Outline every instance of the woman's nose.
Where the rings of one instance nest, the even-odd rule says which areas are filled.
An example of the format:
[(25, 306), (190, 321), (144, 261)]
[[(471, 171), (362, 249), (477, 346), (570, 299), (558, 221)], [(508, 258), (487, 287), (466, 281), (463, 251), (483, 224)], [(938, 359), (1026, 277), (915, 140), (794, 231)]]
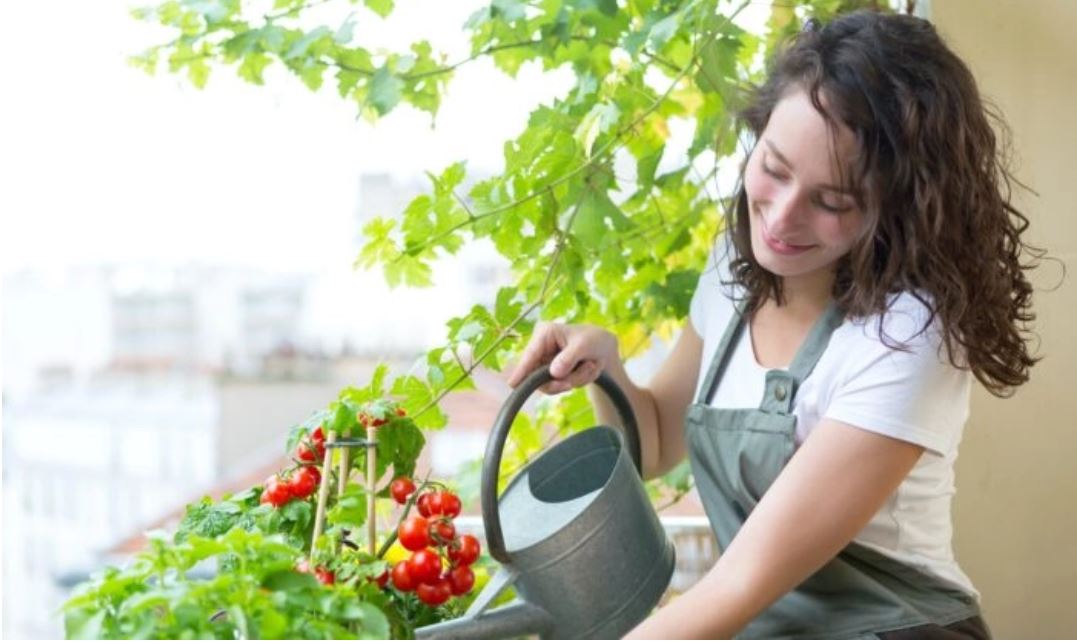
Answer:
[(793, 230), (797, 227), (801, 209), (801, 200), (796, 189), (787, 189), (775, 195), (772, 199), (767, 224), (770, 233), (777, 238), (782, 238), (785, 233)]

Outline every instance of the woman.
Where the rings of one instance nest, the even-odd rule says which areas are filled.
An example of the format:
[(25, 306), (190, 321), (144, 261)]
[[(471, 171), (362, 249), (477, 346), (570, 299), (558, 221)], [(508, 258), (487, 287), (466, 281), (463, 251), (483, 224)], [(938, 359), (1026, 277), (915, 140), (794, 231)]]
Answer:
[[(755, 138), (727, 224), (694, 295), (690, 318), (668, 358), (647, 388), (633, 385), (622, 366), (615, 337), (599, 327), (540, 324), (508, 382), (514, 386), (540, 364), (549, 363), (554, 380), (543, 388), (550, 395), (588, 384), (606, 370), (627, 393), (640, 423), (645, 477), (661, 475), (689, 456), (698, 490), (722, 551), (717, 564), (698, 584), (644, 621), (629, 637), (658, 638), (777, 637), (989, 637), (975, 589), (952, 554), (950, 508), (957, 449), (968, 413), (972, 376), (1000, 397), (1025, 381), (1034, 362), (1026, 347), (1025, 324), (1032, 320), (1031, 289), (1020, 254), (1032, 250), (1019, 239), (1028, 221), (1009, 201), (1010, 180), (991, 128), (993, 116), (984, 106), (968, 68), (942, 43), (930, 23), (905, 16), (858, 11), (820, 28), (811, 23), (772, 64), (770, 75), (741, 116)], [(600, 417), (610, 423), (617, 415), (599, 393), (595, 398)]]

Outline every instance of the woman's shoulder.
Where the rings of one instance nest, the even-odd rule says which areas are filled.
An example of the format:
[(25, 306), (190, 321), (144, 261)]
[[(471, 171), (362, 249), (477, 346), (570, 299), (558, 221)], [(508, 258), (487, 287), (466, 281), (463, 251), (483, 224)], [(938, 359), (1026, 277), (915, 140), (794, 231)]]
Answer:
[(864, 316), (847, 319), (847, 325), (856, 331), (852, 334), (872, 343), (897, 344), (905, 346), (920, 346), (928, 344), (937, 344), (941, 339), (941, 322), (938, 316), (934, 314), (934, 301), (930, 294), (920, 291), (905, 291), (890, 295), (885, 310)]

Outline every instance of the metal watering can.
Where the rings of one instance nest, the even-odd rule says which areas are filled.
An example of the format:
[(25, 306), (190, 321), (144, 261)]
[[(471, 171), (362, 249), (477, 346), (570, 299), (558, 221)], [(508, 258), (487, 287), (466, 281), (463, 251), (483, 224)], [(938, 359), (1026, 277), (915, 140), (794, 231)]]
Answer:
[[(461, 618), (416, 629), (416, 639), (499, 639), (537, 634), (543, 638), (564, 639), (583, 638), (618, 639), (649, 615), (667, 587), (674, 569), (674, 550), (643, 487), (638, 427), (628, 399), (613, 379), (603, 372), (596, 382), (613, 402), (625, 426), (624, 434), (607, 426), (597, 426), (578, 433), (557, 444), (523, 469), (511, 482), (498, 501), (497, 484), (504, 445), (515, 416), (533, 392), (553, 379), (547, 366), (533, 372), (509, 396), (498, 415), (487, 444), (481, 478), (481, 501), (487, 549), (503, 565)], [(488, 606), (510, 585), (515, 587), (517, 600), (488, 611)]]

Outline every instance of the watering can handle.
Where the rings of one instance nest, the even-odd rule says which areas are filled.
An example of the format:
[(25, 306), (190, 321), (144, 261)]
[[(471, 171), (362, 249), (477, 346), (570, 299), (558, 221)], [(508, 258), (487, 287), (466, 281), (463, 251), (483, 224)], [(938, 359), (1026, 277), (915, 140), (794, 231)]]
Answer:
[[(506, 400), (497, 417), (488, 441), (482, 469), (481, 486), (481, 503), (487, 543), (490, 554), (502, 564), (509, 564), (509, 556), (505, 547), (497, 495), (497, 485), (503, 451), (513, 420), (528, 398), (543, 385), (554, 379), (549, 370), (549, 366), (545, 365), (529, 374)], [(642, 468), (639, 430), (631, 405), (627, 397), (612, 377), (602, 371), (595, 383), (605, 392), (617, 410), (624, 425), (623, 435), (633, 462), (642, 478)]]

